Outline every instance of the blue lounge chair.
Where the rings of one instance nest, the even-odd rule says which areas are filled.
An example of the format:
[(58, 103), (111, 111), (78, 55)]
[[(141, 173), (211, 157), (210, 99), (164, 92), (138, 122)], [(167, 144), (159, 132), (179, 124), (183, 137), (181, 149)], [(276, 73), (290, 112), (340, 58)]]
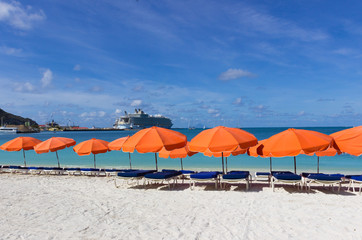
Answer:
[(145, 176), (146, 174), (156, 172), (156, 170), (133, 170), (135, 171), (123, 172), (117, 173), (117, 175), (114, 179), (114, 181), (115, 185), (118, 189), (119, 185), (117, 185), (117, 178), (119, 178), (127, 180), (127, 184), (130, 184), (131, 181), (136, 180), (138, 185), (140, 179), (144, 178), (144, 174)]
[(69, 167), (71, 168), (64, 168), (65, 172), (69, 175), (81, 175), (81, 169), (79, 168)]
[(3, 173), (7, 173), (9, 169), (9, 166), (7, 165), (1, 165), (0, 172)]
[(270, 184), (271, 173), (269, 172), (255, 172), (255, 180), (258, 181), (268, 181)]
[(271, 184), (273, 192), (274, 192), (275, 187), (275, 183), (279, 182), (284, 183), (290, 184), (297, 185), (298, 189), (300, 188), (298, 187), (302, 185), (301, 176), (288, 171), (272, 171), (271, 182)]
[(100, 175), (106, 176), (106, 174), (104, 170), (96, 168), (81, 168), (80, 170), (82, 175), (91, 176), (102, 176)]
[(12, 173), (16, 173), (20, 171), (21, 166), (10, 165), (7, 169), (7, 172)]
[(168, 183), (168, 187), (170, 190), (170, 181), (174, 180), (173, 181), (173, 187), (177, 182), (177, 178), (178, 178), (183, 174), (179, 171), (173, 170), (164, 170), (161, 172), (157, 172), (149, 173), (144, 175), (145, 181), (150, 182), (148, 181), (157, 182), (161, 182), (165, 181)]
[(351, 186), (353, 190), (353, 192), (355, 192), (355, 184), (359, 184), (360, 186), (359, 190), (359, 194), (361, 194), (362, 184), (362, 175), (349, 175), (344, 177), (349, 180), (349, 185), (347, 190), (349, 190)]
[(220, 186), (222, 189), (222, 183), (224, 183), (224, 188), (227, 182), (228, 183), (230, 184), (233, 183), (245, 182), (246, 184), (246, 190), (250, 189), (249, 188), (249, 185), (251, 180), (251, 176), (249, 171), (231, 171), (224, 175), (223, 175), (221, 179), (220, 180)]
[(193, 190), (196, 182), (204, 182), (215, 181), (215, 189), (217, 189), (217, 185), (219, 180), (219, 176), (221, 173), (222, 172), (214, 171), (205, 171), (201, 172), (193, 174), (190, 175), (190, 186), (191, 190)]
[(136, 169), (104, 169), (105, 172), (107, 176), (116, 176), (118, 173), (123, 172), (128, 172), (138, 170)]
[(310, 191), (312, 182), (313, 183), (316, 184), (329, 185), (333, 189), (334, 184), (338, 184), (338, 193), (340, 190), (342, 181), (344, 177), (344, 175), (340, 174), (328, 174), (318, 173), (316, 174), (309, 174), (306, 178), (306, 183), (308, 186), (308, 190)]

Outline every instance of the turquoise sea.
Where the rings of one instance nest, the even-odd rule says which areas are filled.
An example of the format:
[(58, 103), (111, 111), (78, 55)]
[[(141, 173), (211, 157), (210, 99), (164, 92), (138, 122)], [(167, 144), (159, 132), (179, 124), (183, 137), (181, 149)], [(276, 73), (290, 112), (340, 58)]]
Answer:
[[(78, 143), (92, 138), (96, 138), (108, 141), (112, 141), (118, 138), (130, 135), (134, 135), (135, 131), (93, 131), (88, 132), (45, 132), (30, 134), (0, 134), (0, 145), (14, 138), (21, 136), (29, 136), (44, 140), (54, 136), (73, 138)], [(362, 157), (357, 157), (346, 154), (341, 155), (332, 157), (320, 157), (320, 172), (331, 173), (331, 172), (362, 174)], [(269, 158), (251, 157), (245, 154), (243, 155), (228, 157), (228, 170), (234, 169), (254, 171), (269, 171)], [(184, 169), (197, 170), (221, 170), (221, 158), (207, 157), (199, 153), (193, 156), (183, 159)], [(128, 154), (121, 151), (112, 151), (110, 152), (96, 155), (97, 167), (104, 168), (129, 168)], [(66, 149), (58, 151), (60, 162), (62, 167), (78, 166), (83, 167), (93, 167), (93, 155), (85, 156), (78, 156), (71, 147)], [(26, 151), (27, 166), (57, 166), (57, 162), (55, 153), (36, 154), (33, 150)], [(133, 168), (144, 169), (155, 169), (155, 161), (153, 153), (144, 154), (135, 153), (131, 154)], [(316, 171), (317, 167), (317, 156), (311, 156), (299, 155), (297, 158), (297, 171)], [(0, 164), (23, 165), (23, 157), (22, 152), (8, 152), (0, 150)], [(255, 135), (260, 140), (265, 139), (288, 128), (242, 128)], [(292, 156), (282, 158), (273, 158), (273, 170), (287, 170), (294, 171), (294, 164)], [(180, 159), (169, 159), (158, 158), (158, 163), (159, 169), (176, 169), (180, 168)], [(347, 127), (313, 127), (304, 129), (318, 131), (326, 134), (330, 134), (344, 129)], [(203, 129), (201, 129), (173, 129), (186, 135), (189, 141)]]

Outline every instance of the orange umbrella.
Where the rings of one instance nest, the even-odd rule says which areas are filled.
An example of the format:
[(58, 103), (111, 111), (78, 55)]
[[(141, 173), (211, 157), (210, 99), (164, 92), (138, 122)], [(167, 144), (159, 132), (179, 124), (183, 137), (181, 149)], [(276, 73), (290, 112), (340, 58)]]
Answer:
[(294, 171), (296, 174), (296, 156), (300, 154), (308, 154), (317, 152), (322, 151), (326, 149), (334, 144), (333, 138), (328, 135), (314, 131), (299, 129), (295, 129), (291, 128), (284, 131), (274, 135), (267, 139), (257, 148), (257, 152), (264, 156), (273, 157), (277, 157), (294, 156)]
[(329, 135), (333, 137), (338, 149), (342, 152), (343, 152), (356, 156), (358, 156), (362, 154), (362, 126), (357, 126), (359, 127), (355, 127), (347, 129)]
[(94, 168), (96, 168), (96, 161), (95, 154), (104, 153), (108, 152), (109, 151), (108, 146), (108, 142), (103, 140), (92, 138), (92, 139), (85, 141), (84, 141), (73, 147), (73, 150), (80, 156), (93, 154), (94, 156)]
[(232, 128), (221, 126), (219, 126), (214, 128), (205, 130), (201, 132), (193, 138), (190, 142), (189, 147), (191, 151), (202, 152), (208, 154), (208, 152), (215, 153), (221, 153), (222, 161), (222, 169), (224, 174), (224, 162), (223, 158), (225, 153), (226, 154), (235, 150), (239, 147), (241, 149), (246, 149), (257, 144), (258, 142), (254, 135), (238, 128)]
[[(129, 136), (125, 136), (127, 137), (123, 137), (115, 140), (109, 143), (108, 146), (109, 150), (115, 150), (120, 151), (122, 148), (124, 144), (129, 138)], [(130, 169), (132, 169), (131, 161), (131, 157), (129, 152), (128, 156), (129, 154), (129, 159)]]
[(184, 147), (187, 143), (187, 137), (179, 132), (159, 127), (153, 126), (153, 127), (141, 130), (136, 133), (127, 140), (124, 144), (122, 148), (123, 152), (134, 152), (135, 149), (140, 153), (145, 153), (154, 152), (155, 154), (156, 170), (158, 170), (157, 157), (156, 153), (160, 151), (164, 148), (169, 151), (179, 148)]
[[(263, 143), (266, 139), (263, 140), (260, 140), (257, 145), (254, 146), (247, 149), (247, 154), (250, 156), (257, 157), (259, 156), (263, 158), (265, 158), (268, 156), (263, 156), (263, 153), (259, 151), (258, 150), (261, 144), (262, 145)], [(273, 158), (269, 157), (270, 163), (270, 173), (272, 170), (272, 159)]]
[(188, 156), (192, 156), (198, 152), (191, 152), (188, 147), (189, 141), (186, 146), (181, 148), (176, 149), (169, 151), (167, 151), (164, 147), (159, 153), (159, 157), (164, 158), (169, 158), (167, 157), (174, 158), (180, 158), (181, 164), (181, 170), (183, 170), (183, 166), (182, 159)]
[(57, 151), (63, 149), (64, 149), (67, 147), (74, 146), (76, 143), (76, 141), (70, 138), (58, 137), (53, 137), (49, 139), (38, 144), (34, 147), (35, 152), (39, 154), (43, 153), (52, 152), (56, 152), (56, 156), (58, 161), (58, 167), (60, 167), (59, 159)]
[(0, 149), (7, 151), (18, 151), (23, 150), (24, 164), (26, 166), (25, 154), (25, 150), (30, 150), (35, 148), (33, 147), (43, 141), (30, 137), (18, 137), (14, 139), (7, 142), (0, 146)]

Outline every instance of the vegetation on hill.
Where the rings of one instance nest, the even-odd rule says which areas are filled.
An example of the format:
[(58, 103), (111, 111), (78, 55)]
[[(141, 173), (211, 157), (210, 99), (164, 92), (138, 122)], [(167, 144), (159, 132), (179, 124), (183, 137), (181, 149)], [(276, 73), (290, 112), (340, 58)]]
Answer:
[(25, 123), (29, 122), (29, 125), (35, 127), (39, 126), (38, 125), (35, 121), (29, 118), (23, 118), (23, 117), (12, 114), (5, 111), (0, 108), (0, 125), (1, 123), (1, 119), (4, 125), (28, 125)]

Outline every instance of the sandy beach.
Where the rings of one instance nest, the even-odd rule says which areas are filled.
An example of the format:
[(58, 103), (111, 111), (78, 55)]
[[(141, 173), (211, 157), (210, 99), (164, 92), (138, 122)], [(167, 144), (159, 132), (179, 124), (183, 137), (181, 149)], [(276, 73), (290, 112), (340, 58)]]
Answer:
[(245, 192), (244, 186), (215, 191), (212, 184), (208, 185), (199, 184), (193, 192), (188, 188), (188, 184), (178, 185), (171, 191), (164, 185), (149, 185), (145, 187), (130, 187), (120, 179), (121, 188), (116, 188), (112, 178), (101, 177), (47, 176), (39, 176), (8, 174), (0, 174), (1, 204), (0, 239), (221, 239), (306, 239), (361, 239), (362, 234), (361, 211), (362, 196), (343, 191), (338, 194), (320, 188), (309, 193), (299, 192), (294, 187), (278, 187), (274, 193), (266, 184), (254, 184), (249, 192)]

